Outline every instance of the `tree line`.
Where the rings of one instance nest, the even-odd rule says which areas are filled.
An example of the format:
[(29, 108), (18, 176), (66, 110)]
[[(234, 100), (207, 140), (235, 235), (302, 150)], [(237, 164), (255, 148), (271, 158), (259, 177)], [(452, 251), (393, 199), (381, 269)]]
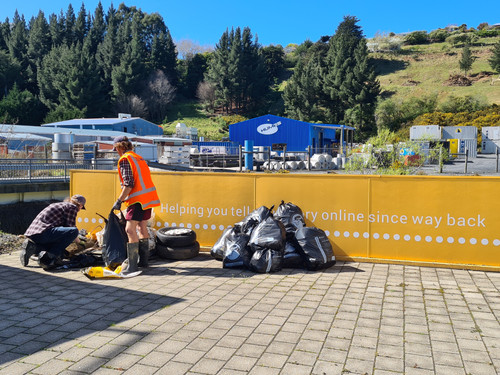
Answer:
[[(146, 13), (135, 7), (121, 4), (116, 8), (112, 6), (105, 12), (100, 2), (92, 14), (83, 4), (76, 14), (70, 3), (66, 11), (46, 16), (42, 11), (28, 21), (16, 12), (11, 20), (0, 21), (0, 122), (35, 125), (74, 118), (113, 117), (120, 112), (130, 113), (159, 124), (175, 120), (166, 118), (172, 103), (195, 99), (201, 100), (207, 112), (217, 115), (235, 114), (250, 117), (270, 113), (310, 122), (351, 125), (358, 129), (357, 136), (365, 139), (377, 132), (378, 118), (384, 118), (378, 109), (380, 86), (370, 59), (366, 40), (356, 17), (346, 16), (332, 35), (325, 36), (314, 43), (308, 40), (290, 50), (279, 45), (261, 46), (249, 27), (225, 29), (213, 51), (181, 51), (182, 59), (178, 55), (181, 46), (174, 43), (168, 28), (158, 13)], [(493, 64), (498, 67), (498, 51)]]

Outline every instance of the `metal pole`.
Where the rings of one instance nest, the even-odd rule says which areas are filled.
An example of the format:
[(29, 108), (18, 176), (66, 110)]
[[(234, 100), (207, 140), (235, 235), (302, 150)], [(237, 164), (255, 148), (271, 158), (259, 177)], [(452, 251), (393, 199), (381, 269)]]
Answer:
[(311, 145), (308, 145), (307, 152), (308, 169), (310, 172), (311, 168)]
[(439, 173), (442, 173), (443, 169), (443, 165), (442, 148), (443, 148), (441, 144), (439, 151)]
[(64, 160), (64, 180), (67, 181), (67, 162), (68, 161)]
[(28, 176), (29, 181), (31, 181), (32, 171), (32, 162), (30, 158), (29, 161)]
[(242, 172), (242, 147), (243, 146), (239, 145), (239, 172)]
[(465, 158), (464, 173), (467, 174), (467, 170), (468, 158), (468, 150), (469, 149), (465, 148)]
[(286, 144), (283, 149), (283, 168), (286, 169), (285, 167), (286, 161)]
[(495, 149), (496, 151), (495, 150), (496, 154), (496, 173), (498, 173), (499, 169), (499, 164), (498, 166), (499, 159), (499, 155), (498, 148)]

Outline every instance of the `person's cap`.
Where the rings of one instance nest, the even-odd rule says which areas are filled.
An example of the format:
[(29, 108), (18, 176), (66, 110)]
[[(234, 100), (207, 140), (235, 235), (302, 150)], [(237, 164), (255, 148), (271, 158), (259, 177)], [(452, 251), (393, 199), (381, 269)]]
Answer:
[(118, 136), (113, 139), (113, 148), (114, 152), (116, 149), (115, 145), (118, 143), (128, 140), (129, 139), (125, 136)]
[(77, 202), (82, 205), (82, 209), (85, 209), (86, 199), (81, 195), (74, 195), (71, 199)]

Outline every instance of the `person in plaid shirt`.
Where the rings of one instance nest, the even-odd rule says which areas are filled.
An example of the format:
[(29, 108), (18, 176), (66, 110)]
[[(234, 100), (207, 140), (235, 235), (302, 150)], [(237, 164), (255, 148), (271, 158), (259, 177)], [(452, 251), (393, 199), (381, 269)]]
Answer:
[(51, 204), (41, 211), (33, 221), (24, 234), (27, 238), (24, 242), (20, 257), (22, 266), (27, 266), (31, 255), (38, 254), (38, 262), (43, 269), (48, 270), (60, 264), (67, 246), (73, 242), (79, 243), (78, 232), (76, 225), (76, 218), (80, 209), (85, 209), (86, 199), (81, 195), (74, 195), (63, 202), (59, 202)]

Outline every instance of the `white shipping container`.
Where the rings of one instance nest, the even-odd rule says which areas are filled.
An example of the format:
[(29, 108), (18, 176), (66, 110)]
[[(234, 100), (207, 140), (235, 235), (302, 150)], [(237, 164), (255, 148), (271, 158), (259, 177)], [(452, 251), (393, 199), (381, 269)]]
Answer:
[(500, 140), (500, 127), (483, 127), (481, 132), (482, 134), (482, 139), (485, 140), (485, 138), (492, 140)]
[(442, 128), (442, 139), (477, 139), (477, 127), (473, 126), (447, 126)]
[(438, 125), (419, 125), (417, 126), (412, 126), (410, 129), (410, 140), (441, 140), (441, 127)]
[(488, 139), (483, 137), (482, 144), (482, 148), (481, 153), (484, 154), (495, 154), (498, 149), (500, 152), (500, 140), (496, 140)]

